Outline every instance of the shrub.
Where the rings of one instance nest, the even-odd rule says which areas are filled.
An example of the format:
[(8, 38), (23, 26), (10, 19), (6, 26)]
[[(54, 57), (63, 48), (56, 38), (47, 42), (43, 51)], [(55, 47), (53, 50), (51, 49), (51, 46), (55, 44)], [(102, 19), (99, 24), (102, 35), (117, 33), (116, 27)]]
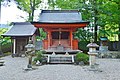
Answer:
[(34, 59), (35, 62), (40, 61), (41, 63), (42, 59), (42, 52), (41, 51), (37, 51), (36, 53), (36, 57)]
[(87, 54), (83, 53), (80, 53), (80, 52), (76, 54), (76, 58), (74, 59), (76, 59), (76, 63), (83, 62), (85, 63), (83, 64), (89, 64), (89, 56)]
[(46, 57), (42, 55), (46, 52), (44, 51), (37, 51), (36, 53), (36, 57), (34, 58), (34, 62), (37, 62), (38, 61), (42, 63), (43, 64), (45, 64), (47, 61)]
[(86, 46), (91, 42), (84, 41), (80, 41), (78, 44), (80, 50), (85, 51), (83, 52), (87, 52), (89, 50)]
[(10, 43), (8, 43), (1, 46), (1, 48), (3, 53), (10, 52), (11, 52), (11, 48), (12, 44)]

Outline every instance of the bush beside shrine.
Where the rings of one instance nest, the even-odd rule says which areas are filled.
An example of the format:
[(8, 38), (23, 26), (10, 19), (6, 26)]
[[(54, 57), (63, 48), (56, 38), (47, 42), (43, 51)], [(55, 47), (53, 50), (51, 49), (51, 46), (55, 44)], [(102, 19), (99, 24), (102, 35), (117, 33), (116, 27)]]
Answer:
[(10, 43), (8, 43), (1, 46), (1, 48), (3, 53), (10, 52), (11, 52), (11, 45), (13, 44)]
[(42, 55), (46, 52), (42, 51), (36, 51), (36, 57), (34, 59), (33, 63), (37, 63), (37, 61), (38, 61), (43, 64), (46, 64), (47, 60), (45, 56)]
[(89, 56), (87, 54), (78, 52), (75, 57), (75, 60), (76, 64), (87, 65), (89, 64)]
[(86, 47), (88, 43), (89, 45), (89, 42), (87, 41), (80, 41), (78, 44), (80, 50), (81, 50), (85, 53), (89, 52), (88, 51), (88, 48)]

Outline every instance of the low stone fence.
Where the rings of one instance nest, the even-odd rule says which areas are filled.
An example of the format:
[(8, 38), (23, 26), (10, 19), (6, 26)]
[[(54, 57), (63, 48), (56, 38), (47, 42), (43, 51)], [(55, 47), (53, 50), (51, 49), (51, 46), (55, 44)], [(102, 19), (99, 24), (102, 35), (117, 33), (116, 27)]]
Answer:
[(98, 56), (100, 58), (120, 58), (120, 51), (104, 51), (100, 52), (100, 50)]

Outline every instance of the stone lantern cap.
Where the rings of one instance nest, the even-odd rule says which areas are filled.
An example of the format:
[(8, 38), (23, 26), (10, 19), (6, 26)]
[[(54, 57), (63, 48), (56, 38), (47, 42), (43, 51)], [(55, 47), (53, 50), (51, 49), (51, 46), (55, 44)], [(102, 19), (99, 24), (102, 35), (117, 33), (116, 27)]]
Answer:
[(34, 48), (36, 47), (32, 44), (28, 44), (24, 47), (27, 48)]
[(86, 46), (89, 48), (96, 48), (100, 46), (95, 43), (90, 43)]
[(92, 39), (90, 40), (91, 44), (90, 42), (87, 46), (89, 48), (96, 48), (100, 46), (95, 43), (92, 43), (95, 41)]
[(29, 42), (25, 47), (25, 48), (30, 49), (36, 48), (35, 47), (32, 42), (33, 41), (29, 41)]

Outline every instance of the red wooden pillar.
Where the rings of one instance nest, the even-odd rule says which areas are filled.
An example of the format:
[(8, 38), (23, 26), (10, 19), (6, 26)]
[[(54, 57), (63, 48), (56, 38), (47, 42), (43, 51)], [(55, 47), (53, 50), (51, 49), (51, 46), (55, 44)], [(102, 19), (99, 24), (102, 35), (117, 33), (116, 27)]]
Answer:
[(51, 32), (49, 30), (47, 36), (48, 34), (48, 49), (50, 46), (50, 44), (51, 40), (50, 42), (51, 38), (50, 40), (51, 36)]
[(71, 49), (73, 49), (73, 45), (72, 41), (73, 41), (72, 29), (70, 31), (70, 45)]
[(52, 37), (51, 33), (52, 31), (50, 29), (49, 35), (50, 39), (50, 43), (49, 46), (53, 45), (52, 44)]

